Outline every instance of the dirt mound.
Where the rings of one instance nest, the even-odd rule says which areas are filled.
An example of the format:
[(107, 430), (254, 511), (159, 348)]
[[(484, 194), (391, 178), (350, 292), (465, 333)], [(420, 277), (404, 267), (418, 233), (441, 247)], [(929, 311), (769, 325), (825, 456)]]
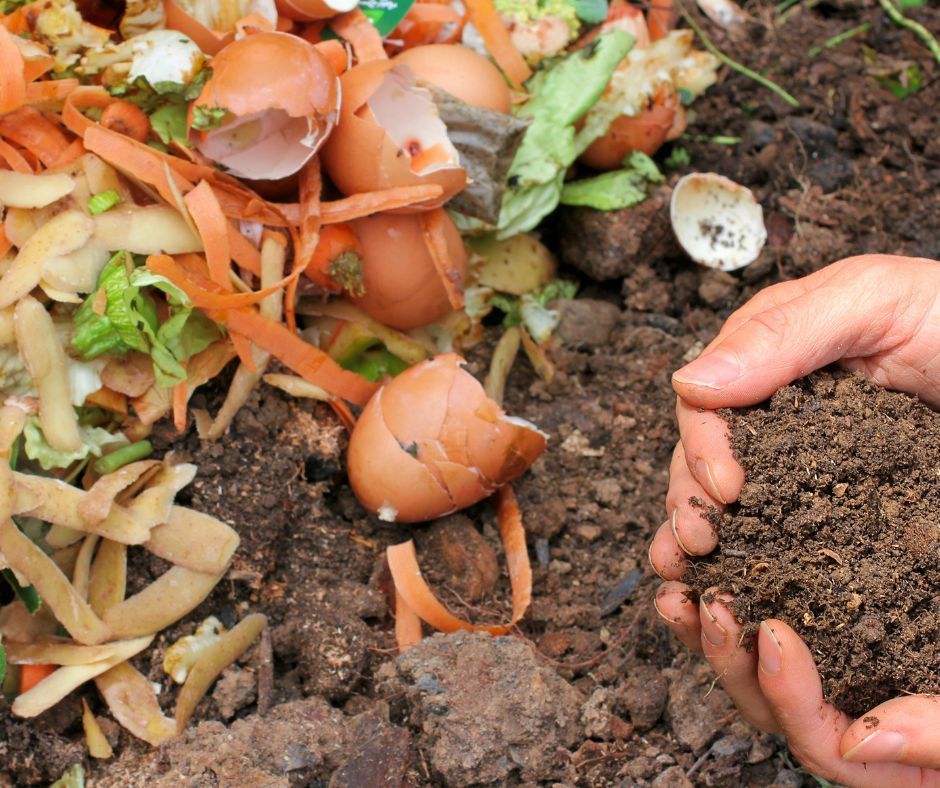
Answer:
[(901, 693), (940, 693), (940, 415), (910, 396), (873, 387), (859, 375), (819, 373), (780, 390), (767, 405), (723, 413), (731, 425), (733, 448), (748, 478), (738, 504), (723, 515), (713, 510), (707, 514), (719, 532), (720, 546), (715, 556), (693, 565), (689, 577), (698, 592), (713, 586), (735, 593), (734, 612), (752, 635), (761, 619), (775, 617), (786, 621), (802, 636), (817, 659), (827, 699), (855, 717)]

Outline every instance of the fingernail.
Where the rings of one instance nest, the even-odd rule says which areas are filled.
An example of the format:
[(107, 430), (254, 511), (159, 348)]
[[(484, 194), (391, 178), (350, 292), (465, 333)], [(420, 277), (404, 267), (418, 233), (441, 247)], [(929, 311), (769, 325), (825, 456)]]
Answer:
[(758, 657), (760, 669), (766, 674), (771, 675), (777, 674), (781, 670), (782, 656), (782, 649), (778, 640), (770, 627), (766, 622), (762, 622), (760, 628), (765, 637), (764, 642), (760, 644)]
[(680, 549), (684, 551), (686, 554), (691, 555), (691, 553), (684, 545), (678, 533), (677, 526), (677, 515), (678, 509), (674, 509), (671, 518), (671, 528), (675, 539)]
[(844, 760), (856, 762), (884, 762), (897, 761), (902, 755), (906, 742), (905, 738), (902, 734), (891, 731), (877, 731), (868, 736), (843, 755)]
[(700, 608), (703, 614), (702, 619), (702, 631), (705, 638), (712, 646), (719, 647), (725, 644), (727, 637), (727, 632), (719, 623), (707, 604), (704, 599), (700, 599)]
[(651, 542), (648, 548), (648, 561), (650, 565), (654, 570), (655, 573), (663, 579), (665, 580), (666, 578), (662, 576), (652, 559), (652, 550), (653, 544)]
[(696, 459), (694, 466), (694, 474), (697, 480), (704, 485), (711, 496), (723, 504), (729, 503), (721, 494), (715, 481), (715, 479), (709, 464), (702, 459)]
[(682, 384), (699, 386), (712, 389), (719, 389), (736, 381), (742, 375), (736, 355), (719, 349), (707, 354), (703, 355), (675, 372), (673, 376), (673, 380)]

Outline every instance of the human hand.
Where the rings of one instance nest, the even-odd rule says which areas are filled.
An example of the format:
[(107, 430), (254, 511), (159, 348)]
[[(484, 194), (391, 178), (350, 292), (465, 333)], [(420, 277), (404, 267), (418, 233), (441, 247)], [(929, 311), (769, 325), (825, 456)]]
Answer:
[[(693, 496), (719, 508), (737, 499), (745, 474), (732, 457), (725, 424), (711, 410), (720, 407), (740, 407), (761, 402), (786, 384), (834, 361), (862, 371), (877, 384), (918, 395), (933, 406), (940, 403), (940, 262), (870, 254), (841, 261), (805, 278), (765, 289), (729, 318), (719, 334), (699, 358), (674, 374), (680, 439), (673, 457), (667, 501), (668, 521), (661, 527), (650, 546), (650, 561), (666, 582), (657, 593), (657, 609), (687, 646), (707, 656), (742, 715), (761, 729), (784, 731), (796, 756), (816, 774), (853, 785), (940, 785), (940, 699), (914, 695), (889, 701), (854, 723), (822, 701), (821, 685), (811, 655), (793, 631), (779, 622), (764, 622), (754, 652), (739, 648), (740, 628), (724, 605), (725, 595), (696, 607), (686, 599), (687, 587), (677, 581), (684, 572), (687, 555), (706, 555), (719, 541), (712, 528), (688, 502)], [(772, 673), (763, 662), (779, 652), (778, 670)], [(914, 766), (885, 765), (876, 769), (871, 764), (886, 761)], [(867, 770), (859, 770), (860, 761), (869, 761)]]

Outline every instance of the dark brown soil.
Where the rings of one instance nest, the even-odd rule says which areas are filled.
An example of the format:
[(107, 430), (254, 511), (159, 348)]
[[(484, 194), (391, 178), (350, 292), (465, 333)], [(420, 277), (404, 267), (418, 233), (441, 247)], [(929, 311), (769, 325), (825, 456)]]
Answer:
[(730, 423), (734, 453), (746, 471), (746, 482), (738, 503), (723, 514), (713, 509), (708, 518), (719, 532), (720, 548), (712, 558), (692, 564), (688, 581), (699, 593), (713, 586), (735, 593), (734, 610), (750, 635), (764, 618), (777, 617), (794, 627), (816, 657), (827, 699), (848, 713), (858, 717), (889, 698), (906, 693), (940, 693), (940, 482), (937, 459), (940, 454), (940, 416), (913, 397), (873, 387), (859, 375), (818, 373), (781, 390), (764, 406), (722, 413)]
[[(715, 43), (734, 58), (774, 78), (797, 96), (802, 107), (791, 109), (758, 85), (730, 71), (697, 103), (688, 138), (676, 143), (692, 155), (688, 170), (717, 171), (753, 188), (764, 209), (770, 238), (762, 258), (740, 273), (724, 274), (698, 268), (668, 242), (664, 199), (640, 212), (569, 211), (544, 230), (573, 277), (588, 269), (604, 284), (584, 277), (582, 293), (569, 309), (552, 354), (559, 371), (551, 386), (538, 381), (522, 359), (512, 372), (506, 406), (551, 433), (550, 450), (518, 484), (535, 575), (532, 607), (514, 640), (438, 637), (406, 659), (395, 661), (382, 550), (414, 530), (384, 526), (362, 512), (342, 477), (343, 431), (327, 409), (292, 403), (264, 388), (217, 446), (201, 445), (194, 434), (173, 443), (201, 468), (187, 501), (230, 522), (243, 538), (234, 568), (207, 601), (139, 658), (138, 667), (162, 685), (161, 702), (171, 710), (176, 692), (160, 669), (164, 648), (210, 614), (230, 623), (251, 610), (270, 616), (273, 661), (253, 651), (214, 687), (187, 734), (156, 753), (118, 730), (91, 689), (87, 694), (116, 748), (114, 761), (88, 766), (93, 786), (403, 785), (467, 784), (484, 778), (478, 759), (501, 784), (604, 786), (752, 786), (816, 784), (793, 768), (780, 738), (758, 734), (739, 719), (705, 663), (682, 650), (650, 607), (657, 580), (646, 569), (648, 540), (663, 521), (668, 462), (676, 437), (670, 375), (714, 336), (726, 315), (764, 285), (812, 271), (841, 256), (872, 250), (940, 256), (940, 151), (936, 130), (940, 108), (940, 70), (917, 38), (887, 22), (874, 1), (800, 3), (781, 21), (772, 0), (743, 2), (755, 21), (734, 37), (701, 19)], [(466, 512), (474, 537), (463, 520), (446, 524), (419, 544), (419, 557), (440, 596), (459, 614), (494, 622), (507, 613), (508, 582), (502, 566), (491, 506), (484, 503)], [(79, 705), (68, 701), (39, 720), (0, 718), (0, 783), (46, 784), (82, 756)], [(916, 66), (923, 86), (907, 98), (895, 99), (876, 74)], [(870, 31), (811, 58), (806, 50), (867, 21)], [(482, 378), (497, 331), (470, 358), (470, 370)], [(135, 552), (133, 575), (145, 583), (162, 567)], [(940, 30), (940, 8), (911, 11), (928, 29)], [(734, 147), (707, 141), (717, 134), (741, 138)], [(650, 235), (633, 245), (640, 224)], [(451, 730), (466, 737), (454, 750)], [(204, 404), (217, 408), (217, 391)]]

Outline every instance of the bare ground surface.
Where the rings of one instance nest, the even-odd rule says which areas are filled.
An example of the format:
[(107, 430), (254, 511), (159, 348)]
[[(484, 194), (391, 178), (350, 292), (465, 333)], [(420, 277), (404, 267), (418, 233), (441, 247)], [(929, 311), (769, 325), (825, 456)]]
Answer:
[[(940, 257), (940, 144), (935, 133), (940, 109), (940, 72), (918, 40), (890, 24), (872, 3), (831, 0), (797, 10), (775, 29), (772, 2), (747, 3), (755, 22), (735, 38), (706, 25), (723, 50), (785, 85), (802, 103), (797, 110), (733, 72), (695, 105), (690, 169), (718, 171), (753, 188), (764, 207), (770, 240), (760, 260), (736, 275), (701, 270), (679, 254), (667, 236), (664, 198), (632, 213), (569, 212), (549, 237), (567, 263), (606, 281), (600, 285), (585, 277), (581, 298), (568, 308), (556, 349), (557, 379), (547, 387), (520, 361), (512, 374), (506, 407), (551, 433), (551, 449), (518, 485), (535, 573), (533, 606), (514, 637), (436, 636), (396, 661), (382, 549), (416, 532), (423, 567), (453, 610), (479, 621), (506, 616), (508, 593), (491, 507), (484, 503), (455, 518), (421, 529), (389, 528), (362, 513), (342, 477), (343, 432), (327, 409), (290, 403), (269, 389), (261, 392), (218, 445), (202, 445), (192, 434), (174, 446), (201, 469), (184, 502), (231, 522), (243, 539), (232, 571), (207, 601), (180, 625), (160, 636), (138, 665), (163, 687), (160, 700), (170, 709), (176, 694), (160, 668), (163, 648), (212, 613), (229, 623), (254, 610), (271, 617), (271, 661), (254, 651), (226, 673), (197, 711), (192, 729), (155, 752), (111, 725), (93, 691), (88, 694), (117, 750), (114, 761), (88, 767), (94, 786), (464, 785), (486, 780), (504, 784), (611, 786), (753, 786), (814, 784), (790, 765), (780, 739), (758, 734), (739, 719), (705, 664), (677, 647), (649, 604), (656, 582), (646, 568), (647, 541), (662, 521), (668, 459), (676, 436), (669, 374), (710, 340), (728, 313), (766, 283), (810, 272), (841, 256), (876, 250)], [(47, 784), (83, 756), (79, 703), (73, 697), (35, 721), (0, 721), (0, 768), (12, 784)], [(922, 87), (900, 100), (883, 85), (916, 64)], [(866, 21), (870, 31), (811, 58), (806, 50)], [(140, 584), (163, 570), (155, 558), (140, 558), (133, 568)], [(481, 346), (470, 355), (470, 371), (484, 372), (490, 349)], [(913, 12), (929, 28), (940, 29), (940, 10)], [(716, 134), (742, 138), (735, 147), (705, 141)]]

